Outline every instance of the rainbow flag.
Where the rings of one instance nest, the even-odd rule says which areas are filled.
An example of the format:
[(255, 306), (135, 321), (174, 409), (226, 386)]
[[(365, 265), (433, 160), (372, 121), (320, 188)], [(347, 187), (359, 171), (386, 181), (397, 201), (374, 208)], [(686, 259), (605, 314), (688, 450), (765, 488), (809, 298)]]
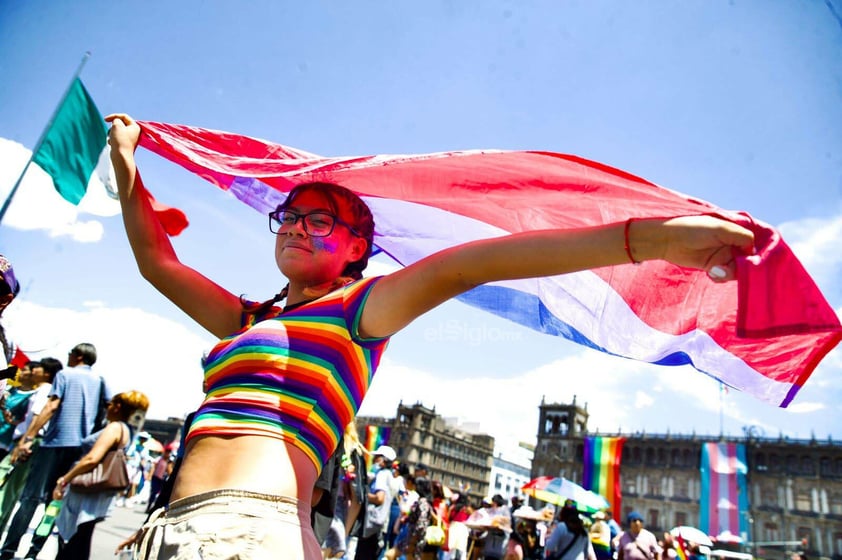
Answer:
[(674, 549), (675, 547), (676, 555), (678, 560), (688, 560), (688, 556), (685, 541), (679, 533), (674, 540), (675, 544)]
[(370, 453), (366, 455), (366, 462), (367, 470), (370, 471), (372, 467), (372, 461), (373, 457), (372, 452), (382, 445), (387, 445), (390, 435), (391, 427), (372, 425), (365, 425), (365, 430), (364, 445), (366, 450), (370, 452)]
[(583, 487), (592, 491), (607, 499), (611, 506), (612, 516), (621, 515), (622, 492), (620, 474), (620, 467), (622, 450), (626, 437), (613, 437), (587, 436), (585, 440), (584, 450)]
[(726, 531), (745, 537), (748, 532), (748, 501), (746, 477), (747, 468), (745, 444), (708, 442), (702, 445), (701, 476), (700, 529), (710, 535), (717, 535)]

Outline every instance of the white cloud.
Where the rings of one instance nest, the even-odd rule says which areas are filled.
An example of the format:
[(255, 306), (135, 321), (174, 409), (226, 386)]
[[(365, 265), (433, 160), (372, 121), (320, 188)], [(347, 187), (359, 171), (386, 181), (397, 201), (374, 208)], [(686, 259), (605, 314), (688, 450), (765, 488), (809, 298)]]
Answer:
[(647, 408), (653, 405), (655, 401), (653, 397), (646, 393), (642, 391), (636, 391), (635, 395), (634, 404), (634, 408), (639, 409)]
[(792, 413), (801, 414), (806, 413), (810, 413), (825, 409), (826, 407), (823, 403), (813, 402), (799, 402), (793, 404), (788, 407), (788, 411)]
[[(88, 187), (88, 193), (78, 208), (64, 200), (55, 190), (50, 176), (36, 165), (31, 164), (3, 219), (4, 226), (22, 230), (47, 230), (51, 237), (67, 236), (79, 242), (97, 242), (102, 238), (104, 229), (100, 221), (80, 218), (80, 214), (94, 214), (100, 216), (112, 216), (119, 213), (119, 203), (107, 197), (105, 188), (100, 177), (103, 172), (102, 165), (93, 176)], [(31, 155), (31, 151), (19, 143), (0, 137), (0, 199), (5, 201)], [(106, 174), (110, 166), (105, 166)]]
[(134, 308), (127, 307), (110, 309), (103, 306), (89, 306), (84, 310), (48, 307), (18, 298), (4, 313), (4, 324), (20, 348), (34, 359), (53, 356), (65, 363), (68, 351), (79, 342), (91, 342), (98, 348), (98, 359), (94, 369), (106, 378), (110, 386), (117, 392), (134, 389), (144, 392), (150, 397), (149, 418), (180, 417), (196, 408), (201, 402), (202, 371), (200, 365), (200, 357), (215, 342), (211, 335), (202, 337), (180, 324), (165, 318)]

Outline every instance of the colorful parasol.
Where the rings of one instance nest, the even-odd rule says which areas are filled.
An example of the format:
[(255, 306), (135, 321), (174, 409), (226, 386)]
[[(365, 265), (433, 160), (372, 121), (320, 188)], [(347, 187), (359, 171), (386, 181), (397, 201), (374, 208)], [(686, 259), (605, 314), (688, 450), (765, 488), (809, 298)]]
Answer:
[(609, 503), (605, 498), (563, 477), (551, 477), (545, 476), (534, 479), (522, 487), (524, 493), (544, 502), (559, 506), (563, 506), (568, 501), (575, 501), (577, 510), (592, 512), (610, 508)]

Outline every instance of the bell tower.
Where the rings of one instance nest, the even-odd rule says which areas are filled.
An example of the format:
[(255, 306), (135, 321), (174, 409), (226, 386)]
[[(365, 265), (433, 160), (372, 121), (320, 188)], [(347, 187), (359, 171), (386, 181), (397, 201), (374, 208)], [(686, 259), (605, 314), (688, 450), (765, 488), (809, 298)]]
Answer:
[(547, 403), (543, 397), (539, 409), (539, 421), (536, 447), (532, 464), (532, 477), (545, 476), (562, 476), (581, 484), (582, 473), (581, 454), (576, 450), (583, 445), (583, 439), (587, 434), (587, 423), (588, 419), (587, 404), (583, 407), (577, 404), (575, 394), (571, 403)]

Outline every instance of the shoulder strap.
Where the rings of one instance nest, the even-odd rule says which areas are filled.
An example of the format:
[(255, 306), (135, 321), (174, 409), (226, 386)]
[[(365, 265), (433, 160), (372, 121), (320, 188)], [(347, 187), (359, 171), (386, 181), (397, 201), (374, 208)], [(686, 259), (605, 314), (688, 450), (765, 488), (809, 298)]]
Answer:
[(563, 558), (570, 550), (578, 539), (580, 535), (576, 534), (573, 537), (573, 538), (561, 552), (557, 554), (552, 556), (552, 560), (559, 560)]
[(120, 420), (120, 437), (115, 446), (110, 451), (125, 450), (126, 445), (127, 445), (131, 442), (129, 441), (124, 444), (122, 441), (123, 431), (125, 428), (125, 423)]
[(650, 557), (650, 553), (643, 549), (635, 537), (635, 544), (638, 549), (642, 552), (647, 559), (651, 558)]

